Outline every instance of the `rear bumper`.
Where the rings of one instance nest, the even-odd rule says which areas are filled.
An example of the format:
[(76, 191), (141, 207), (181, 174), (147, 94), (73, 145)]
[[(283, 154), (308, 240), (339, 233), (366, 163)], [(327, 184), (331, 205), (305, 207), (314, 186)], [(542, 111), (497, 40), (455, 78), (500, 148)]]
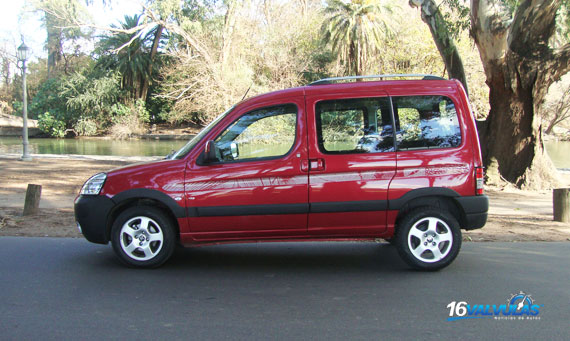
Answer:
[(476, 229), (483, 227), (486, 223), (488, 214), (489, 204), (489, 200), (488, 196), (484, 195), (480, 195), (478, 196), (456, 197), (455, 199), (460, 206), (465, 214), (465, 217), (462, 228), (467, 230), (471, 230)]
[(82, 195), (76, 198), (74, 208), (76, 221), (80, 226), (81, 232), (86, 239), (91, 242), (101, 244), (107, 244), (109, 240), (107, 234), (107, 220), (112, 209), (115, 205), (112, 200), (104, 196), (84, 196)]

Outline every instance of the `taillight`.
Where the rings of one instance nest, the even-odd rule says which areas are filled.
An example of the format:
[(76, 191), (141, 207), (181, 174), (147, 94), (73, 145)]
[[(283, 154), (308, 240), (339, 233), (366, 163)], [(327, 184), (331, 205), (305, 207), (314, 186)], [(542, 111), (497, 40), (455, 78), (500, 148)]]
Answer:
[(477, 167), (475, 168), (476, 172), (475, 171), (476, 179), (476, 195), (483, 195), (484, 189), (484, 168), (482, 167)]

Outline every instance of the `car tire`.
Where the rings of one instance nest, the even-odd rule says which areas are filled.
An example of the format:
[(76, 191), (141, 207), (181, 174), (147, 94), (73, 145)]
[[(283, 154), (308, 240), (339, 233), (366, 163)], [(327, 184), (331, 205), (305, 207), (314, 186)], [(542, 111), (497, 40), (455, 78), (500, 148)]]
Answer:
[(456, 218), (449, 212), (438, 208), (428, 207), (420, 207), (411, 211), (398, 223), (395, 240), (396, 246), (400, 255), (405, 262), (415, 269), (433, 271), (441, 269), (449, 265), (458, 255), (461, 245), (462, 240), (460, 227)]
[(150, 268), (158, 267), (165, 263), (172, 255), (176, 245), (176, 238), (174, 232), (174, 226), (171, 220), (161, 211), (155, 208), (147, 206), (135, 206), (127, 209), (118, 215), (113, 224), (111, 232), (111, 239), (114, 252), (122, 263), (131, 267)]

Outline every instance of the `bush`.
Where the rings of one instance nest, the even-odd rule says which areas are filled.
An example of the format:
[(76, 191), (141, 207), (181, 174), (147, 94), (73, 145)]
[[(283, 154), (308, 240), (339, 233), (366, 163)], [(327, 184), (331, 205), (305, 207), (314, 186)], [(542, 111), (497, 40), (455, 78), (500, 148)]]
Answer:
[(67, 109), (78, 113), (77, 118), (88, 118), (96, 122), (101, 127), (106, 127), (111, 123), (109, 119), (114, 109), (115, 104), (119, 101), (123, 93), (120, 86), (120, 76), (115, 72), (110, 72), (98, 73), (97, 70), (83, 70), (85, 71), (68, 76), (62, 84), (62, 90), (61, 95), (66, 98)]
[(82, 118), (78, 120), (74, 126), (74, 130), (76, 131), (78, 135), (83, 136), (92, 136), (96, 134), (97, 132), (97, 124), (93, 119), (87, 118)]
[(117, 139), (125, 139), (137, 134), (143, 134), (145, 131), (145, 125), (149, 120), (149, 114), (145, 107), (143, 101), (137, 101), (136, 103), (129, 106), (119, 103), (113, 105), (112, 110), (113, 114), (112, 119), (113, 124), (110, 129), (110, 134)]
[(148, 110), (146, 109), (145, 102), (141, 99), (137, 100), (136, 101), (134, 107), (137, 116), (140, 122), (145, 124), (150, 122), (150, 114)]
[(29, 107), (30, 118), (39, 118), (39, 116), (47, 112), (53, 113), (57, 113), (58, 119), (62, 120), (67, 123), (72, 120), (73, 113), (69, 112), (66, 103), (66, 99), (61, 95), (63, 79), (52, 78), (42, 83), (34, 97), (33, 97)]
[(66, 128), (73, 128), (80, 135), (87, 136), (96, 134), (98, 130), (108, 128), (111, 124), (113, 106), (119, 99), (122, 93), (120, 86), (120, 78), (117, 73), (89, 69), (85, 69), (70, 75), (49, 79), (42, 83), (30, 104), (31, 117), (42, 117), (44, 131), (51, 136), (62, 137)]
[(41, 131), (53, 137), (61, 138), (65, 136), (65, 132), (66, 128), (65, 124), (62, 120), (58, 120), (54, 115), (50, 114), (50, 112), (45, 112), (44, 114), (40, 114), (38, 118), (38, 124)]

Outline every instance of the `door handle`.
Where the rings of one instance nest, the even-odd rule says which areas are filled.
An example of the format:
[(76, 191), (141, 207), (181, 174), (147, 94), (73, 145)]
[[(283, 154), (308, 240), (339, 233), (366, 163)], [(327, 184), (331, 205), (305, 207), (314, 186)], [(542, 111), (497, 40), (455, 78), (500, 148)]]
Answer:
[(308, 159), (304, 159), (302, 160), (301, 161), (301, 171), (304, 172), (308, 172), (310, 167), (309, 165), (309, 161)]
[(322, 158), (317, 158), (313, 159), (307, 159), (301, 160), (301, 171), (305, 172), (312, 171), (320, 171), (325, 170), (325, 160)]

